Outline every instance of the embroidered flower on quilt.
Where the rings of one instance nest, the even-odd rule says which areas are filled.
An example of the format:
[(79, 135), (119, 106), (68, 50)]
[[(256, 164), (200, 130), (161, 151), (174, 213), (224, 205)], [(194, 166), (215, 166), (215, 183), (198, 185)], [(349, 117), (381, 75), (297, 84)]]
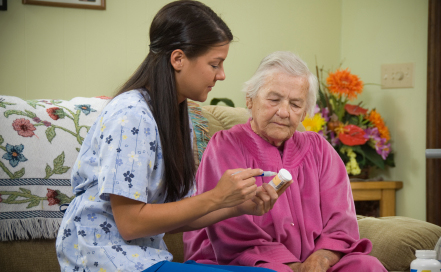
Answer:
[(80, 110), (86, 115), (90, 114), (90, 112), (96, 112), (96, 110), (91, 108), (90, 104), (83, 104), (79, 105), (75, 105), (75, 109), (78, 110)]
[(53, 107), (45, 110), (47, 111), (47, 112), (50, 117), (54, 120), (63, 119), (66, 115), (63, 109), (61, 109), (58, 107)]
[(20, 162), (28, 161), (22, 153), (24, 148), (24, 145), (20, 144), (21, 145), (13, 145), (7, 144), (6, 147), (6, 153), (1, 157), (4, 159), (9, 161), (9, 162), (12, 167), (16, 167)]
[(14, 120), (12, 125), (14, 130), (17, 131), (20, 136), (27, 137), (31, 137), (35, 135), (33, 131), (37, 130), (36, 129), (34, 125), (30, 123), (30, 121), (24, 118), (22, 118)]
[(140, 130), (135, 127), (133, 127), (133, 129), (131, 131), (133, 135), (139, 134), (138, 133), (139, 131)]
[(48, 205), (50, 206), (55, 205), (60, 203), (60, 199), (56, 198), (58, 196), (58, 192), (57, 192), (54, 190), (47, 188), (47, 192), (46, 196), (49, 203)]

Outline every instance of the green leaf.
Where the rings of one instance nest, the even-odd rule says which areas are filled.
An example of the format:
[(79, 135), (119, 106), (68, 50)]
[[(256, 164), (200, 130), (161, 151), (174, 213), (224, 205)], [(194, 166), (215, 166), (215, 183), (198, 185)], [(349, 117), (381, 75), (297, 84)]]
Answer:
[(13, 173), (12, 179), (18, 179), (22, 177), (25, 173), (25, 168), (24, 168), (20, 169), (20, 170)]
[(0, 107), (5, 108), (6, 108), (6, 105), (17, 105), (14, 103), (4, 102), (0, 101)]
[(381, 169), (384, 169), (385, 167), (384, 161), (380, 155), (373, 149), (368, 146), (365, 147), (367, 148), (363, 148), (363, 150), (367, 159), (368, 160), (374, 164), (376, 166)]
[(31, 194), (31, 191), (27, 189), (23, 188), (19, 188), (19, 191), (20, 189), (23, 193), (30, 194)]
[(13, 114), (18, 115), (26, 116), (28, 115), (24, 112), (19, 110), (8, 110), (4, 112), (4, 116), (7, 118), (11, 115), (15, 115)]
[(385, 162), (385, 164), (391, 167), (395, 167), (394, 157), (394, 153), (389, 153), (389, 154), (386, 159)]
[(45, 179), (47, 179), (52, 175), (52, 171), (51, 167), (47, 164), (45, 170), (46, 174)]
[(66, 114), (63, 109), (58, 109), (55, 111), (55, 115), (56, 115), (61, 119), (65, 118), (66, 116)]
[(81, 149), (77, 147), (76, 149), (78, 153), (80, 150)]
[(56, 127), (51, 126), (47, 128), (45, 133), (46, 133), (47, 138), (50, 143), (51, 143), (51, 142), (56, 135), (55, 128)]
[(14, 200), (19, 196), (15, 194), (11, 194), (6, 200), (5, 202), (7, 203), (10, 202), (14, 201)]
[(74, 196), (71, 198), (70, 198), (66, 195), (62, 193), (58, 190), (56, 190), (57, 195), (58, 196), (54, 197), (60, 200), (60, 205), (70, 203), (73, 199), (76, 196)]
[(0, 135), (0, 146), (4, 141), (4, 137), (3, 139), (2, 135)]
[(223, 102), (224, 103), (228, 106), (233, 107), (235, 106), (232, 100), (227, 98), (213, 98), (210, 103), (210, 105), (216, 105), (220, 102)]
[(34, 199), (33, 199), (26, 208), (31, 208), (39, 205), (40, 204), (40, 200)]
[(24, 111), (26, 112), (28, 117), (32, 118), (36, 117), (36, 114), (30, 111), (26, 110)]
[(55, 168), (54, 170), (54, 174), (63, 174), (67, 172), (70, 168), (71, 167), (65, 166), (64, 166), (60, 168)]
[(64, 150), (62, 153), (53, 160), (54, 166), (54, 170), (62, 167), (64, 163), (65, 157)]

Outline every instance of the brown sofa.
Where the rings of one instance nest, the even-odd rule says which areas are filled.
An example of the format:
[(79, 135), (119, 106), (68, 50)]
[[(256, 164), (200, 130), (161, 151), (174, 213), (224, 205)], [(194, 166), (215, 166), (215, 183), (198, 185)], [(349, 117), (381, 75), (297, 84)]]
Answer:
[[(402, 217), (371, 218), (359, 216), (358, 220), (361, 237), (370, 239), (373, 243), (373, 249), (371, 254), (379, 259), (389, 271), (409, 271), (410, 262), (415, 259), (414, 252), (418, 249), (433, 249), (441, 234), (441, 227), (423, 221)], [(60, 271), (56, 256), (54, 233), (51, 234), (52, 239), (43, 239), (39, 236), (29, 240), (24, 237), (15, 237), (4, 238), (0, 243), (0, 271)], [(199, 135), (195, 135), (195, 157), (201, 157), (201, 145), (197, 142), (208, 134), (211, 135), (220, 130), (227, 129), (236, 124), (246, 122), (248, 118), (247, 109), (218, 106), (204, 106), (195, 110), (201, 115), (200, 120)], [(182, 234), (166, 234), (164, 239), (176, 262), (183, 262), (183, 251)], [(0, 113), (0, 127), (10, 126), (11, 121), (4, 117), (8, 114)], [(2, 110), (2, 103), (9, 101), (11, 97), (0, 96), (0, 110)], [(7, 204), (0, 202), (0, 213), (2, 210), (2, 206)], [(0, 178), (3, 182), (6, 178), (3, 174)], [(18, 106), (15, 100), (15, 105), (10, 105), (14, 107)], [(0, 198), (2, 190), (0, 182)], [(32, 115), (27, 118), (32, 118)]]

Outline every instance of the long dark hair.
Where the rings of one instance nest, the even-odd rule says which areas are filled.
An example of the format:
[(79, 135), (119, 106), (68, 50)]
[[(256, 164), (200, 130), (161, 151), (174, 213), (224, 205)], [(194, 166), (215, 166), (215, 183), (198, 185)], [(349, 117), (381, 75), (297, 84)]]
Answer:
[(220, 43), (230, 43), (233, 38), (231, 31), (218, 15), (205, 5), (196, 1), (184, 0), (169, 3), (160, 10), (153, 19), (150, 29), (150, 51), (145, 59), (135, 72), (121, 88), (117, 95), (133, 89), (145, 88), (149, 94), (151, 99), (150, 105), (159, 130), (165, 167), (164, 172), (166, 202), (175, 201), (186, 195), (191, 189), (196, 170), (191, 143), (188, 114), (187, 102), (178, 103), (175, 81), (174, 69), (170, 62), (171, 54), (175, 49), (181, 49), (189, 59), (193, 59), (204, 54), (212, 47)]

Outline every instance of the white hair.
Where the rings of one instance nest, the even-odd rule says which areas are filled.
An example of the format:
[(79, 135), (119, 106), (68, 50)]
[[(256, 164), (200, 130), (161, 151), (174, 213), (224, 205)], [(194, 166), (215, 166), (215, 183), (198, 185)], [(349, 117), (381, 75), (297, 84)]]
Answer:
[(302, 77), (308, 79), (309, 86), (306, 104), (306, 113), (310, 116), (314, 116), (314, 108), (316, 103), (318, 88), (318, 81), (315, 75), (310, 72), (305, 62), (292, 52), (284, 51), (277, 51), (265, 57), (260, 64), (254, 75), (244, 85), (243, 91), (246, 93), (246, 97), (251, 99), (257, 96), (258, 93), (264, 85), (267, 77), (275, 73), (281, 72), (294, 77)]

